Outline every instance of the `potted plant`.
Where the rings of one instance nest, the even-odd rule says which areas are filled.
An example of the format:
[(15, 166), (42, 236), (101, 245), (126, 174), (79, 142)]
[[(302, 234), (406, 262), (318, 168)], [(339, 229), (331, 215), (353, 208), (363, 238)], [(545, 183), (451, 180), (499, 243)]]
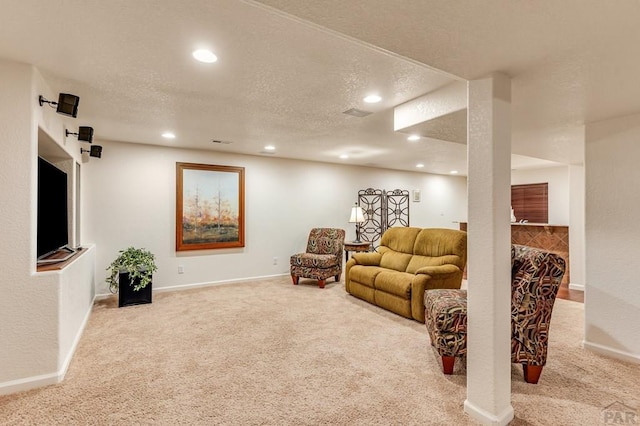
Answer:
[(149, 251), (143, 248), (128, 247), (127, 249), (119, 251), (119, 256), (105, 269), (110, 272), (106, 280), (112, 293), (119, 292), (119, 307), (148, 303), (152, 303), (152, 273), (157, 270), (154, 255)]

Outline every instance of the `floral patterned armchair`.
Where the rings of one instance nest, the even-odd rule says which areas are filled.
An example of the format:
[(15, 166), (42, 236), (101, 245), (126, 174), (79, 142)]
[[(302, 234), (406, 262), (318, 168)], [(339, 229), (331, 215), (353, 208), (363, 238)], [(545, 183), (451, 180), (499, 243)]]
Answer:
[(335, 277), (335, 281), (339, 282), (342, 271), (342, 257), (345, 235), (344, 229), (330, 228), (313, 228), (309, 235), (306, 252), (292, 255), (290, 261), (290, 267), (293, 284), (297, 285), (300, 277), (309, 278), (318, 280), (319, 287), (324, 289), (326, 279), (330, 277)]
[[(511, 249), (512, 269), (511, 316), (512, 340), (511, 345), (512, 363), (522, 363), (525, 382), (536, 384), (538, 381), (547, 357), (549, 325), (556, 296), (565, 271), (565, 260), (556, 254), (530, 247), (513, 244)], [(424, 295), (426, 324), (432, 344), (442, 358), (444, 374), (452, 374), (455, 358), (466, 355), (467, 312), (467, 294), (465, 290), (427, 290)]]

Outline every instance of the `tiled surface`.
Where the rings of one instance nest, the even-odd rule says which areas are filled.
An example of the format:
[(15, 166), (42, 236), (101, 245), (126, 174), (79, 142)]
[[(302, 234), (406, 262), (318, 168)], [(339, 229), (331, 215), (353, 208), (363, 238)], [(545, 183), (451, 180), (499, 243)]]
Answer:
[(516, 224), (511, 226), (512, 234), (512, 243), (539, 248), (555, 253), (564, 258), (566, 263), (566, 268), (562, 283), (565, 284), (570, 281), (569, 260), (569, 232), (567, 226), (539, 225)]
[[(557, 254), (564, 258), (566, 265), (565, 274), (563, 278), (562, 284), (568, 284), (570, 281), (569, 258), (569, 230), (567, 226), (520, 224), (511, 224), (512, 236), (512, 243), (544, 249)], [(460, 222), (460, 230), (467, 231), (467, 223)], [(467, 278), (466, 266), (463, 278)]]

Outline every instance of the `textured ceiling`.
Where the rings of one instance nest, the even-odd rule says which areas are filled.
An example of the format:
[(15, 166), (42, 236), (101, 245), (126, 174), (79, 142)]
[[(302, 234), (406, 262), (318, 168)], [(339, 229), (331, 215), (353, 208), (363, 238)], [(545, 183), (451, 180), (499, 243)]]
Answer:
[[(424, 172), (447, 173), (452, 169), (466, 170), (466, 145), (430, 138), (408, 143), (405, 134), (393, 132), (393, 107), (462, 78), (471, 79), (499, 70), (513, 77), (513, 135), (514, 167), (535, 167), (534, 158), (564, 162), (574, 161), (581, 139), (581, 125), (588, 122), (640, 111), (640, 85), (632, 84), (640, 73), (640, 61), (635, 53), (640, 41), (640, 4), (635, 1), (568, 0), (558, 1), (497, 0), (448, 2), (424, 0), (311, 1), (285, 0), (240, 1), (236, 0), (192, 1), (3, 0), (0, 18), (0, 57), (36, 65), (55, 91), (73, 92), (81, 97), (79, 117), (71, 125), (92, 125), (97, 139), (218, 150), (259, 155), (266, 143), (276, 145), (276, 156), (413, 170), (417, 161), (425, 164)], [(449, 116), (428, 128), (428, 135), (459, 141), (464, 122)], [(191, 50), (205, 45), (220, 57), (216, 64), (199, 64), (190, 57)], [(357, 118), (341, 114), (351, 107), (374, 112), (366, 118)], [(363, 104), (362, 97), (376, 91), (385, 99), (376, 105)], [(178, 137), (170, 142), (159, 137), (164, 130), (173, 130)], [(209, 143), (213, 139), (234, 142), (227, 145)], [(350, 155), (348, 160), (336, 159), (341, 153)]]
[(293, 0), (258, 0), (262, 3), (339, 32), (467, 79), (478, 78), (497, 71), (512, 76), (513, 133), (513, 152), (566, 162), (574, 161), (575, 151), (581, 151), (575, 143), (582, 133), (577, 129), (587, 123), (640, 111), (640, 84), (635, 84), (640, 73), (640, 56), (636, 54), (640, 41), (640, 2), (633, 0), (604, 1), (600, 0), (482, 0), (459, 0), (446, 2), (437, 0), (403, 0), (398, 2), (383, 0), (350, 1), (320, 0), (305, 2)]

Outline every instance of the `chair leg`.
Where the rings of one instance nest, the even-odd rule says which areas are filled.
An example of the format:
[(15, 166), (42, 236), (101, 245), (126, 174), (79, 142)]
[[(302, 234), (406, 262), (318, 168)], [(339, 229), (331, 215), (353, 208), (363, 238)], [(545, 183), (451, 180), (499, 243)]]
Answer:
[(292, 276), (291, 274), (292, 280), (294, 285), (298, 285), (299, 279), (300, 278), (296, 276), (292, 274)]
[(339, 275), (335, 275), (335, 281), (338, 282), (340, 281), (340, 275), (338, 274)]
[(322, 280), (318, 280), (319, 287), (322, 289), (325, 288), (325, 284), (326, 280), (324, 279), (320, 279)]
[(524, 380), (528, 383), (533, 384), (537, 384), (541, 374), (543, 366), (522, 364), (523, 366)]
[(453, 374), (454, 365), (455, 361), (455, 357), (451, 356), (441, 356), (442, 359), (443, 371), (444, 374), (449, 375)]

